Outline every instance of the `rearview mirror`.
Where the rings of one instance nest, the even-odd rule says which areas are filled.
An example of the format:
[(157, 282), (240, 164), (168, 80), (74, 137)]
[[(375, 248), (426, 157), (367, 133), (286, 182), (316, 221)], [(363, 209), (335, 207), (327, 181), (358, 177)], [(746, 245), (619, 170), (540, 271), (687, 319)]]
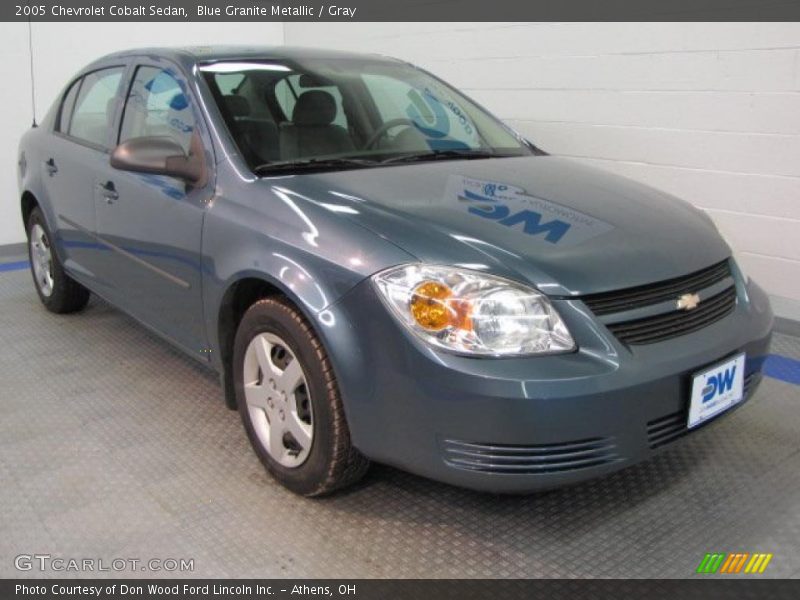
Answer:
[(186, 154), (181, 146), (173, 138), (158, 136), (134, 138), (121, 143), (113, 150), (110, 160), (111, 166), (121, 170), (170, 176), (182, 179), (191, 184), (197, 186), (203, 185), (205, 181), (205, 162), (199, 137), (195, 134), (192, 139), (190, 153)]

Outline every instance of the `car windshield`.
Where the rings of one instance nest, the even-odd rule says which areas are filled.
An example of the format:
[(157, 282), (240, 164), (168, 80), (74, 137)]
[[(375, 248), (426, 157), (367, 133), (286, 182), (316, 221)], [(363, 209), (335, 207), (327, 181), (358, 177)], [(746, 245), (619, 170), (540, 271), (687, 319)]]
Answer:
[(363, 59), (319, 59), (300, 61), (267, 60), (223, 61), (205, 64), (200, 67), (239, 150), (256, 173), (284, 172), (294, 169), (344, 169), (432, 160), (532, 155), (536, 150), (524, 142), (495, 118), (454, 89), (421, 69), (399, 62)]

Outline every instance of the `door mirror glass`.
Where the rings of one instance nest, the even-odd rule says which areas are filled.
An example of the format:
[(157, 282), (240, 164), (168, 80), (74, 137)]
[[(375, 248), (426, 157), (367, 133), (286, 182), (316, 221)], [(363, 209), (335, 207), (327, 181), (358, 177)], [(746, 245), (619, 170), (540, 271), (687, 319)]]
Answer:
[[(130, 139), (119, 144), (111, 154), (111, 166), (121, 170), (170, 176), (182, 179), (195, 186), (202, 186), (205, 181), (205, 164), (202, 151), (196, 152), (190, 150), (188, 155), (179, 143), (171, 137), (163, 136), (149, 136)], [(192, 145), (199, 144), (199, 136), (193, 136)]]

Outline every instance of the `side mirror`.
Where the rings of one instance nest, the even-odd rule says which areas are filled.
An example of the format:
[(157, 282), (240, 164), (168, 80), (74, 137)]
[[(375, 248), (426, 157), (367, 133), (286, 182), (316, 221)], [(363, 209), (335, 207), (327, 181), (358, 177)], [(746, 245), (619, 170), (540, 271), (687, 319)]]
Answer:
[(170, 176), (182, 179), (194, 186), (200, 187), (205, 184), (206, 174), (205, 160), (199, 136), (195, 134), (192, 139), (190, 153), (187, 155), (179, 144), (173, 138), (157, 136), (133, 138), (118, 145), (111, 154), (110, 163), (112, 167), (121, 170)]

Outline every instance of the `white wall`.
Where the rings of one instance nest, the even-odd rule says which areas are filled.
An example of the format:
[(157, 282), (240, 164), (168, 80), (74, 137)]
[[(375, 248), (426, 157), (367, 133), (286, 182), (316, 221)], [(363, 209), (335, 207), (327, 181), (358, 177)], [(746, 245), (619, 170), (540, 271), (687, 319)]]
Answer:
[[(132, 47), (225, 44), (281, 45), (283, 41), (283, 26), (279, 23), (32, 23), (37, 115), (41, 118), (71, 75), (90, 62), (105, 54)], [(3, 67), (5, 85), (0, 90), (0, 129), (3, 141), (0, 145), (0, 198), (5, 199), (0, 205), (0, 245), (22, 242), (25, 236), (20, 217), (16, 179), (17, 145), (20, 135), (31, 125), (30, 72), (27, 23), (0, 22), (0, 63)]]
[[(292, 44), (391, 54), (422, 65), (466, 91), (549, 152), (572, 157), (635, 178), (678, 195), (706, 209), (740, 252), (749, 271), (773, 296), (778, 313), (800, 320), (800, 24), (651, 24), (547, 23), (525, 24), (481, 23), (292, 23), (78, 24), (34, 23), (33, 28), (38, 114), (42, 114), (67, 78), (86, 63), (104, 53), (131, 46), (224, 43)], [(9, 80), (20, 84), (3, 86), (1, 120), (4, 143), (0, 145), (0, 193), (6, 200), (0, 207), (0, 245), (24, 240), (15, 201), (16, 140), (30, 123), (27, 24), (0, 22), (0, 56)]]
[(800, 24), (736, 24), (466, 23), (335, 24), (286, 23), (286, 44), (319, 46), (389, 54), (419, 64), (460, 87), (547, 151), (579, 160), (649, 183), (706, 209), (739, 252), (748, 270), (775, 298), (774, 306), (782, 315), (800, 319)]

